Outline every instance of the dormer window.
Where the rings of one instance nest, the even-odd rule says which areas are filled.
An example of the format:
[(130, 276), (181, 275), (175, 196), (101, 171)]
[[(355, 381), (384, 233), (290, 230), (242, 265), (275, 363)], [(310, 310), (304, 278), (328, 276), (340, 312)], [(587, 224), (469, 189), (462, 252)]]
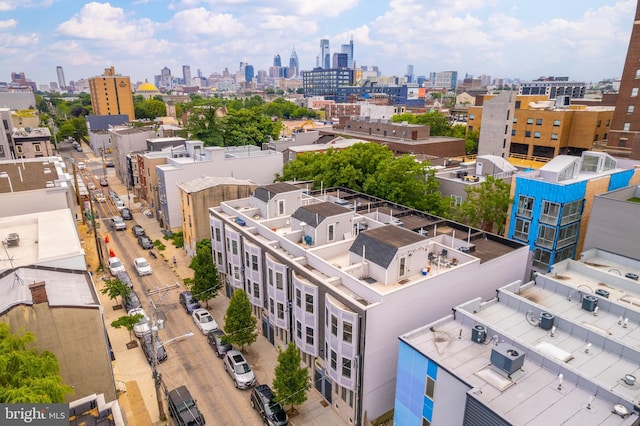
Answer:
[(399, 271), (398, 276), (401, 277), (405, 275), (406, 273), (406, 256), (405, 258), (404, 256), (399, 259)]
[(278, 200), (278, 215), (281, 216), (285, 214), (285, 201), (283, 200)]

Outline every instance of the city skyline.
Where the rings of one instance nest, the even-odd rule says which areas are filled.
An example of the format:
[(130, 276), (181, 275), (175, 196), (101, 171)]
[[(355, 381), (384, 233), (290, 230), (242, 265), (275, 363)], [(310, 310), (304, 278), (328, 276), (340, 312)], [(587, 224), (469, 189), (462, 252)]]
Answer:
[(49, 0), (22, 2), (9, 0), (0, 2), (0, 44), (3, 50), (0, 68), (6, 70), (0, 81), (10, 81), (10, 71), (23, 72), (39, 85), (57, 81), (56, 66), (63, 66), (67, 81), (100, 75), (104, 68), (114, 66), (121, 74), (130, 76), (133, 82), (151, 80), (166, 66), (179, 76), (183, 65), (202, 70), (204, 77), (223, 70), (236, 71), (240, 62), (251, 64), (256, 70), (268, 70), (276, 53), (287, 59), (294, 45), (302, 71), (315, 68), (321, 38), (329, 40), (331, 57), (353, 38), (355, 66), (377, 65), (383, 75), (404, 76), (408, 64), (414, 65), (415, 75), (428, 75), (431, 71), (458, 70), (458, 76), (488, 74), (496, 78), (516, 78), (528, 80), (547, 75), (568, 76), (573, 80), (596, 82), (604, 78), (620, 78), (637, 3), (633, 0), (609, 1), (599, 0), (554, 2), (542, 0), (533, 4), (521, 4), (513, 0), (483, 0), (471, 5), (463, 1), (435, 1), (425, 5), (413, 0), (373, 1), (369, 2), (322, 0), (311, 3), (287, 1), (275, 3), (267, 1), (247, 2), (183, 0), (164, 5), (154, 0), (139, 0), (132, 3), (116, 0), (109, 3), (63, 4)]

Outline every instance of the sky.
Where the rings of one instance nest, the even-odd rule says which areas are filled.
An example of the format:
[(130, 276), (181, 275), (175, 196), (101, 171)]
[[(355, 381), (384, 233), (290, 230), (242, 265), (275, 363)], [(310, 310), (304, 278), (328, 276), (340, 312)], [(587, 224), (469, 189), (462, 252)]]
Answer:
[(408, 63), (414, 65), (414, 75), (429, 75), (429, 72), (455, 70), (459, 76), (488, 74), (495, 78), (535, 79), (541, 76), (566, 76), (575, 81), (596, 82), (606, 78), (619, 78), (622, 72), (637, 3), (632, 0), (351, 0), (139, 0), (100, 2), (84, 2), (73, 0), (0, 0), (0, 81), (11, 81), (11, 72), (25, 72), (27, 78), (41, 84), (57, 81), (56, 66), (62, 66), (67, 81), (101, 75), (106, 67), (115, 66), (116, 73), (130, 76), (133, 83), (153, 79), (166, 65), (174, 75), (182, 78), (182, 65), (190, 65), (193, 77), (199, 68), (204, 76), (227, 69), (234, 74), (242, 61), (252, 64), (255, 71), (268, 69), (277, 53), (285, 66), (294, 47), (302, 70), (315, 68), (321, 38), (330, 39), (331, 56), (353, 37), (355, 66), (377, 65), (383, 76), (405, 75)]

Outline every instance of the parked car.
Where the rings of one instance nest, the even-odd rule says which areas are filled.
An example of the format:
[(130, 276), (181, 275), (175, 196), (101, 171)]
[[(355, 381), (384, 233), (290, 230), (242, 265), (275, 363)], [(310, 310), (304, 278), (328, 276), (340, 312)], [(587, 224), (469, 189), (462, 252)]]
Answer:
[(114, 191), (110, 191), (109, 194), (110, 197), (115, 204), (115, 201), (120, 199), (118, 194)]
[(192, 295), (191, 291), (184, 291), (179, 294), (179, 299), (180, 303), (184, 308), (187, 314), (192, 314), (194, 310), (201, 308), (201, 306), (197, 300)]
[(159, 364), (167, 359), (167, 353), (165, 349), (162, 341), (157, 337), (153, 338), (150, 333), (143, 335), (140, 339), (140, 345), (147, 360), (152, 366), (154, 362), (154, 352), (153, 348), (155, 339), (155, 359)]
[(205, 425), (205, 421), (204, 417), (197, 407), (197, 403), (192, 397), (186, 386), (181, 386), (168, 392), (168, 408), (170, 416), (174, 418), (179, 426), (196, 426)]
[(94, 197), (96, 202), (102, 203), (106, 202), (106, 199), (104, 195), (101, 191), (96, 190), (94, 193)]
[(206, 309), (202, 308), (197, 308), (192, 313), (192, 317), (195, 323), (203, 334), (206, 335), (211, 331), (218, 329), (218, 325), (212, 316)]
[(122, 230), (126, 230), (126, 224), (121, 216), (115, 216), (112, 218), (113, 228), (117, 231)]
[(253, 371), (241, 352), (237, 350), (229, 350), (224, 358), (224, 368), (231, 377), (236, 388), (246, 389), (252, 387), (255, 383), (255, 376)]
[(77, 152), (81, 152), (83, 151), (82, 147), (78, 144), (75, 148), (75, 149)]
[(132, 227), (132, 232), (136, 238), (137, 237), (138, 237), (146, 235), (144, 228), (140, 225), (137, 224)]
[(87, 183), (87, 189), (91, 191), (95, 190), (96, 189), (96, 185), (92, 182), (88, 182), (90, 183)]
[(138, 337), (140, 337), (151, 332), (150, 322), (149, 318), (145, 312), (142, 308), (136, 308), (128, 311), (128, 315), (132, 316), (139, 314), (143, 315), (143, 316), (134, 327), (134, 334)]
[(105, 177), (101, 178), (100, 178), (99, 182), (100, 186), (106, 187), (109, 186), (109, 183), (107, 178)]
[(118, 271), (116, 275), (116, 278), (120, 280), (122, 283), (126, 284), (129, 288), (133, 288), (133, 283), (130, 277), (127, 272), (123, 270), (124, 271)]
[(80, 170), (85, 170), (86, 168), (86, 164), (83, 162), (81, 161), (77, 163), (77, 169)]
[(144, 235), (138, 237), (138, 244), (144, 249), (151, 249), (154, 247), (153, 242), (148, 236)]
[(106, 167), (112, 168), (116, 166), (115, 165), (113, 162), (109, 161), (110, 162), (106, 162)]
[(125, 267), (121, 261), (116, 257), (110, 257), (108, 260), (108, 267), (110, 272), (112, 276), (116, 276), (118, 272), (123, 271), (125, 271)]
[(122, 208), (120, 211), (121, 215), (122, 216), (124, 220), (132, 220), (133, 218), (132, 214), (130, 209), (126, 208)]
[(124, 306), (126, 311), (129, 311), (133, 309), (141, 308), (142, 305), (140, 300), (137, 294), (134, 290), (130, 290), (132, 291), (126, 296), (123, 299)]
[(124, 202), (122, 200), (118, 199), (114, 201), (114, 203), (118, 211), (122, 211), (122, 209), (126, 208), (126, 206)]
[(288, 417), (285, 411), (280, 404), (274, 401), (274, 395), (270, 387), (265, 384), (255, 386), (251, 393), (250, 402), (252, 407), (259, 413), (264, 423), (265, 424), (271, 426), (283, 426), (288, 425)]
[(223, 358), (228, 351), (232, 349), (232, 345), (228, 343), (223, 343), (223, 338), (225, 337), (225, 333), (221, 329), (217, 329), (208, 333), (207, 338), (209, 344), (213, 349), (216, 354), (219, 358)]
[(138, 257), (140, 258), (135, 258), (133, 262), (136, 270), (139, 276), (150, 275), (152, 274), (152, 270), (151, 266), (148, 261), (144, 258), (142, 257)]

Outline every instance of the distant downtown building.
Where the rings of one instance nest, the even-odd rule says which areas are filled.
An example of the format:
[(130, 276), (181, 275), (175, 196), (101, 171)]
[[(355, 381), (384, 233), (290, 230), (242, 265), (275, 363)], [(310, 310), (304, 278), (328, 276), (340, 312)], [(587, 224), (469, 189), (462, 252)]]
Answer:
[(324, 69), (331, 69), (331, 61), (329, 41), (328, 39), (321, 39), (320, 44), (320, 67)]
[(337, 101), (337, 95), (339, 87), (352, 86), (354, 79), (354, 75), (353, 70), (346, 68), (329, 68), (327, 69), (319, 68), (309, 71), (302, 71), (305, 97), (323, 96), (328, 100), (332, 100)]
[(66, 83), (63, 68), (62, 66), (57, 66), (56, 69), (58, 81), (59, 86), (60, 90), (64, 90), (66, 87)]
[(191, 86), (191, 69), (189, 65), (183, 65), (182, 69), (183, 73), (183, 84), (187, 86)]
[(568, 81), (568, 77), (550, 77), (549, 79), (524, 82), (520, 82), (518, 90), (518, 95), (543, 95), (550, 99), (555, 99), (562, 96), (566, 97), (567, 99), (578, 98), (584, 98), (586, 90), (586, 83), (582, 82)]
[(103, 75), (89, 78), (89, 84), (92, 107), (94, 115), (115, 115), (124, 114), (128, 115), (129, 119), (134, 121), (135, 117), (131, 82), (129, 77), (116, 74), (113, 66), (105, 69)]
[(289, 63), (289, 68), (296, 70), (293, 72), (294, 76), (298, 76), (300, 72), (298, 57), (294, 47), (291, 53)]
[(354, 48), (353, 37), (351, 37), (349, 43), (347, 44), (342, 44), (341, 47), (341, 51), (342, 53), (346, 53), (348, 57), (347, 62), (347, 67), (351, 69), (355, 68), (354, 67)]

